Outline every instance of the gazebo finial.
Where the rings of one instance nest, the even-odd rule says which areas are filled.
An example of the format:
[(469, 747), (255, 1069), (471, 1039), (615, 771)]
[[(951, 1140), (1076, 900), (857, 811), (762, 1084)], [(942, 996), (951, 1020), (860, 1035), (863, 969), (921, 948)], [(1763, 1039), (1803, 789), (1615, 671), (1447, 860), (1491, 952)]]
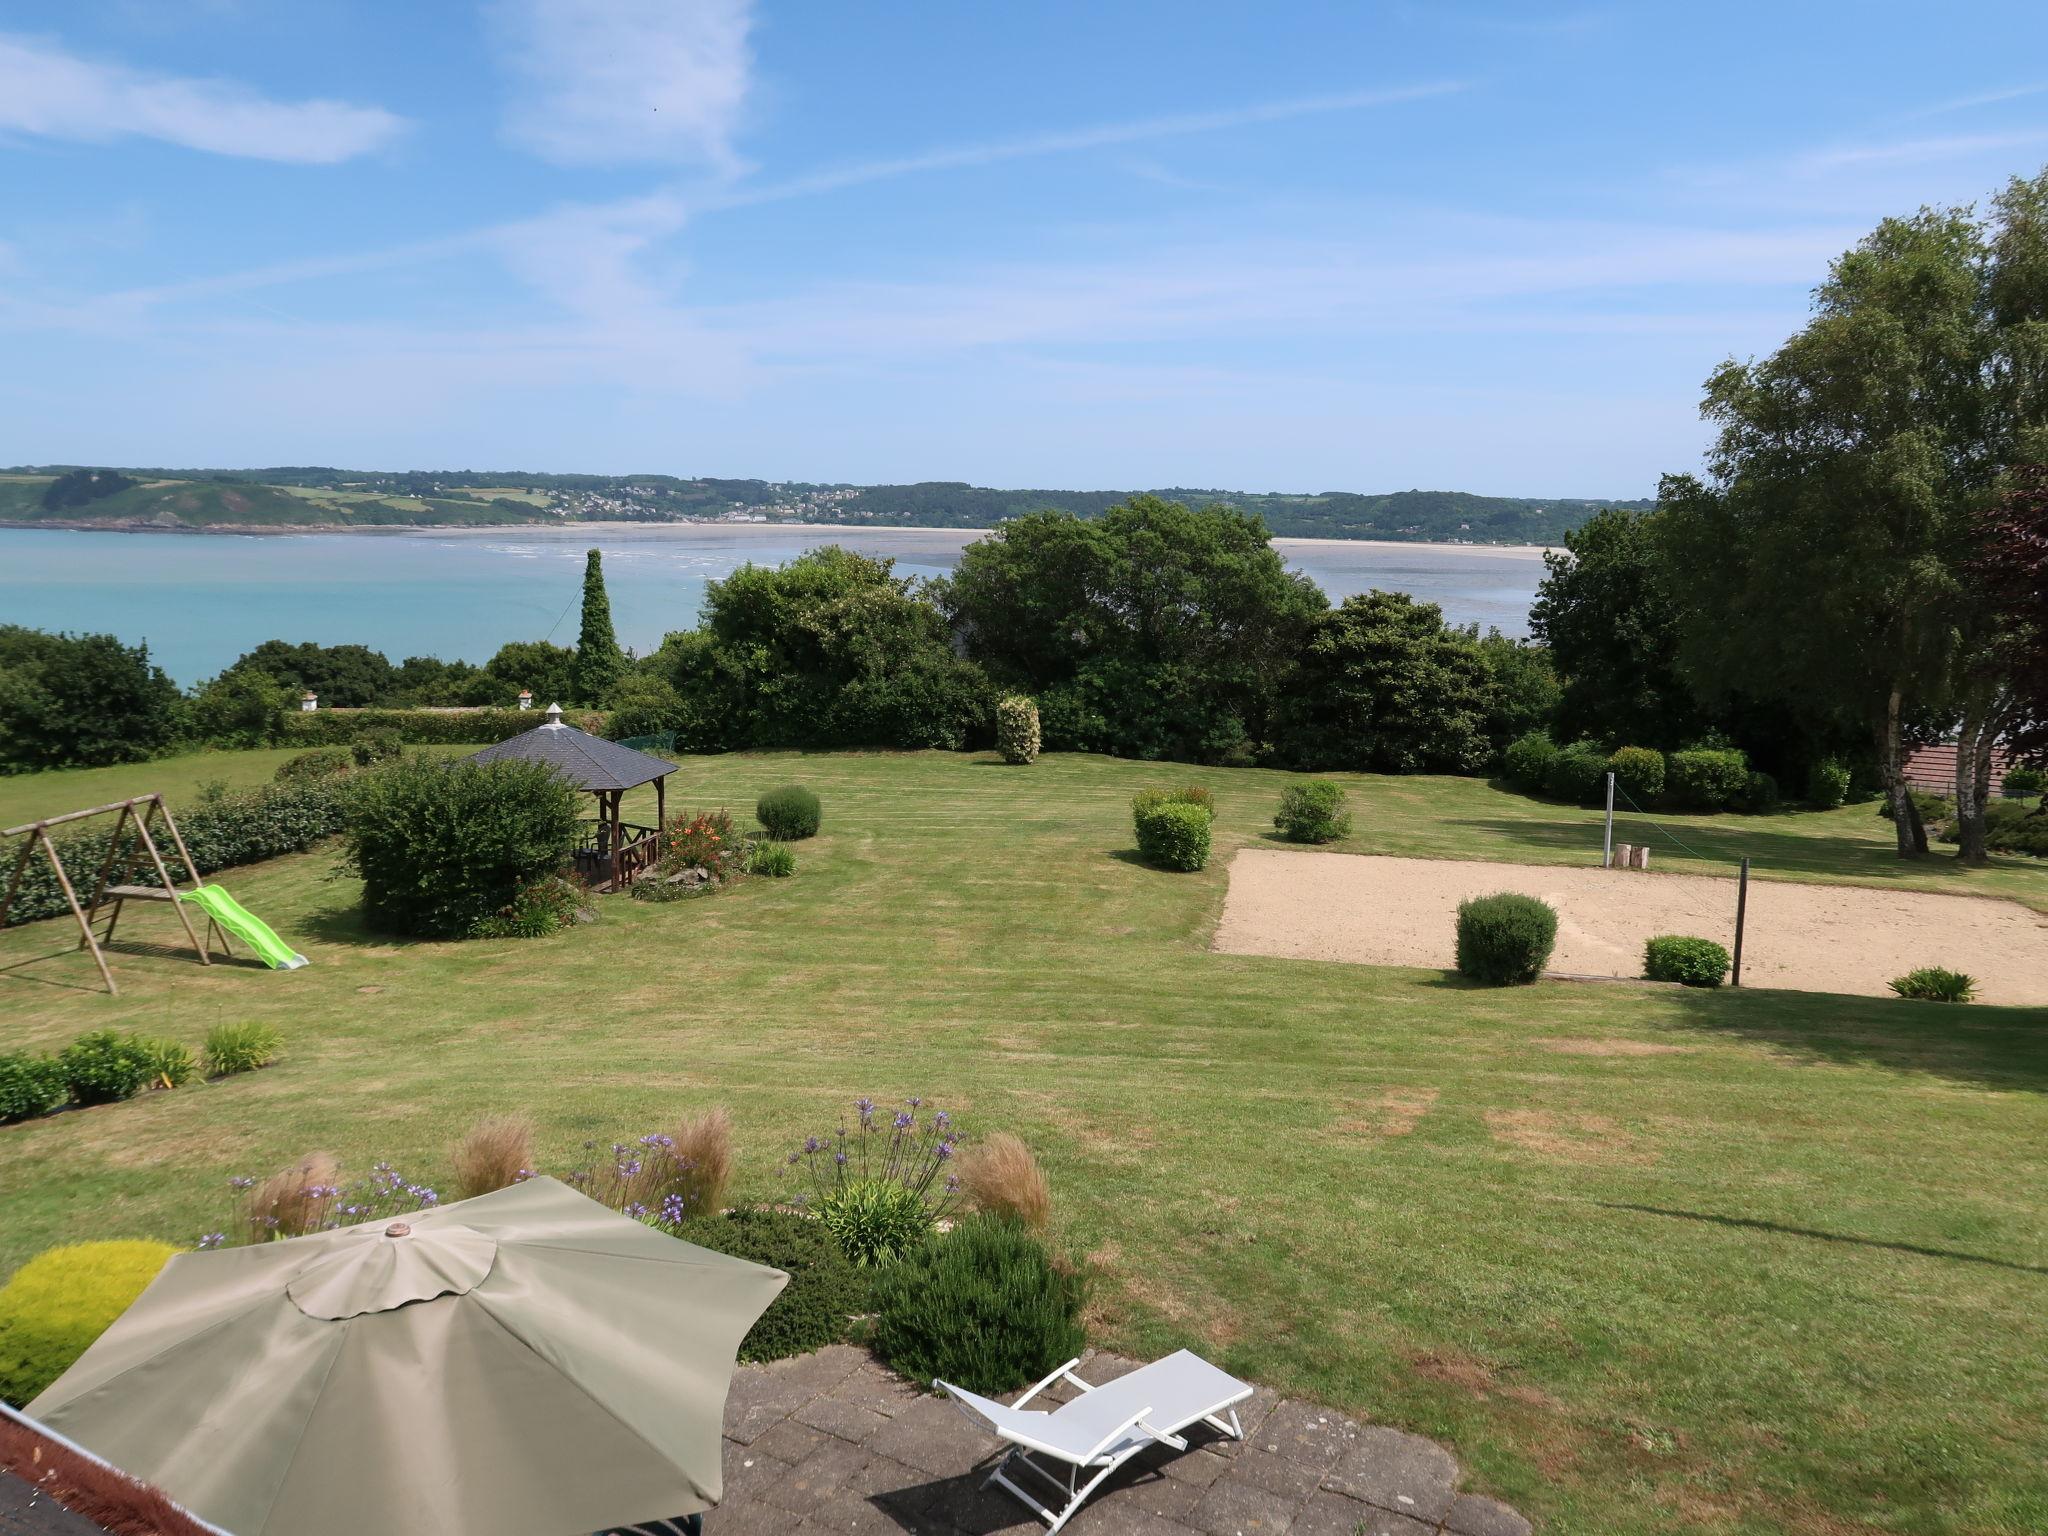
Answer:
[(561, 727), (563, 723), (562, 718), (563, 712), (559, 703), (551, 702), (546, 711), (546, 727)]

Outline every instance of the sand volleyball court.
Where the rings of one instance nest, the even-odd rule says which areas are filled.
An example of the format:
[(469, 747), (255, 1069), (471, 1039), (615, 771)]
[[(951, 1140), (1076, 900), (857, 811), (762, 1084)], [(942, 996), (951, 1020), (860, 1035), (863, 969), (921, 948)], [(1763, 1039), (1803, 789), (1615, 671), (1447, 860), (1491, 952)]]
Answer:
[[(1551, 971), (1579, 975), (1639, 977), (1645, 940), (1657, 934), (1678, 933), (1711, 938), (1732, 947), (1737, 884), (1733, 878), (1490, 862), (1400, 858), (1246, 848), (1232, 862), (1225, 908), (1212, 947), (1230, 953), (1432, 968), (1452, 967), (1456, 907), (1464, 898), (1508, 890), (1542, 898), (1559, 910), (1559, 931)], [(1744, 986), (1886, 996), (1890, 978), (1922, 965), (1945, 965), (1976, 976), (1982, 1003), (2048, 1004), (2048, 920), (2009, 900), (1767, 880), (1752, 876), (1749, 889), (1743, 975)]]

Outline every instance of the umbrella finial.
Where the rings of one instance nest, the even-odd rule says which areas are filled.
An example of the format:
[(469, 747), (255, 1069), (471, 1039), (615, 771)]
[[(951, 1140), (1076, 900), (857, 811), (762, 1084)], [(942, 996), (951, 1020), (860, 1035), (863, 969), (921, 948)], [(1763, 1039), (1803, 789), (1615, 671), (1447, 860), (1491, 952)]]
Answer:
[(402, 1221), (394, 1221), (385, 1230), (384, 1236), (396, 1238), (410, 1236), (412, 1229), (408, 1223)]

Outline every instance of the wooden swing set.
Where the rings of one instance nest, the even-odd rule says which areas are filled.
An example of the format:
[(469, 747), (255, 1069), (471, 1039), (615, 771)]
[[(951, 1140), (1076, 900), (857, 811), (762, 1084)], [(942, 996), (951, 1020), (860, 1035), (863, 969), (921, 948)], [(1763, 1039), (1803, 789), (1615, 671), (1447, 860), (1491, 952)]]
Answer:
[[(194, 891), (203, 883), (162, 794), (152, 793), (5, 829), (0, 837), (24, 837), (4, 898), (0, 900), (0, 929), (4, 926), (27, 869), (38, 849), (44, 854), (81, 932), (77, 948), (90, 950), (110, 996), (120, 991), (105, 957), (127, 900), (170, 902), (201, 964), (210, 966), (212, 941), (218, 937), (224, 958), (234, 955), (227, 935), (209, 915), (204, 941), (195, 927), (150, 827), (159, 820)], [(82, 904), (48, 829), (111, 813), (119, 813), (94, 880), (90, 899)], [(161, 884), (154, 886), (133, 883), (146, 856)], [(103, 932), (95, 929), (103, 908), (107, 913)], [(126, 852), (115, 873), (125, 842)]]

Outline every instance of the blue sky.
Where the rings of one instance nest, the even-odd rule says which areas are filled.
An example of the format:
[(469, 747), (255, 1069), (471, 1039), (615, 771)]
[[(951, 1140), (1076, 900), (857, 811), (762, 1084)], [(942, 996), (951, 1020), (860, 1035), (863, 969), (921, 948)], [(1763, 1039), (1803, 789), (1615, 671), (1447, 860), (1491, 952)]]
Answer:
[(512, 468), (1071, 487), (1183, 485), (1275, 490), (1457, 488), (1504, 494), (1649, 495), (1659, 472), (1698, 463), (1698, 386), (1719, 359), (1763, 351), (1800, 322), (1828, 260), (1884, 214), (1984, 195), (2048, 162), (2048, 8), (1986, 0), (1951, 13), (1880, 0), (1601, 6), (1430, 3), (877, 5), (748, 0), (384, 0), (9, 0), (0, 31), (0, 462)]

